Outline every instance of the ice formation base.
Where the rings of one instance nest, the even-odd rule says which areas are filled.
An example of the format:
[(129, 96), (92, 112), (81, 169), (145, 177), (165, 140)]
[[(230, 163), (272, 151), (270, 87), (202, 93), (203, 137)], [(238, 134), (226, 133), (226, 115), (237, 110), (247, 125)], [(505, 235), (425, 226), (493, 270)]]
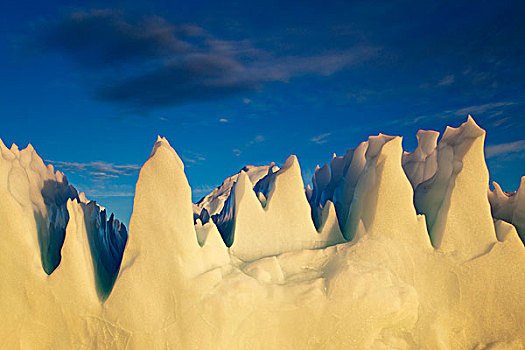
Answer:
[(291, 156), (283, 166), (246, 167), (198, 203), (193, 205), (183, 163), (166, 139), (158, 139), (138, 178), (128, 237), (125, 227), (67, 184), (63, 175), (46, 166), (31, 147), (21, 151), (0, 146), (0, 349), (69, 349), (73, 348), (192, 349), (525, 349), (525, 249), (518, 233), (525, 234), (525, 176), (519, 190), (514, 194), (503, 193), (497, 184), (491, 193), (483, 149), (485, 132), (470, 118), (458, 128), (448, 128), (439, 142), (437, 132), (419, 131), (419, 146), (413, 153), (403, 153), (401, 138), (378, 134), (316, 171), (310, 187), (305, 190), (297, 157)]

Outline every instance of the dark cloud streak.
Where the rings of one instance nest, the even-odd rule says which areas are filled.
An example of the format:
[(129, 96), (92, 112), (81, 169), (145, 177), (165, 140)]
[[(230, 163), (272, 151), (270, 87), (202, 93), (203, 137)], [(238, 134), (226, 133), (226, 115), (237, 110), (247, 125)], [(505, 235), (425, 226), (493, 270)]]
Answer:
[(80, 11), (71, 13), (57, 21), (48, 22), (41, 39), (44, 46), (67, 54), (84, 66), (93, 67), (103, 67), (138, 60), (157, 58), (184, 53), (191, 49), (191, 44), (178, 38), (176, 34), (182, 37), (189, 37), (200, 34), (200, 29), (187, 26), (174, 26), (158, 16), (150, 16), (137, 21), (129, 22), (120, 11), (108, 9), (100, 10)]
[(99, 99), (111, 102), (126, 102), (136, 107), (154, 107), (167, 106), (201, 100), (211, 100), (256, 87), (253, 83), (245, 81), (238, 81), (230, 79), (236, 72), (242, 70), (242, 66), (233, 60), (226, 57), (194, 55), (189, 55), (183, 59), (166, 64), (151, 72), (146, 73), (123, 80), (117, 81), (101, 87), (96, 91), (96, 95)]
[(55, 21), (49, 21), (43, 26), (39, 41), (45, 49), (57, 51), (69, 57), (80, 66), (90, 69), (91, 74), (99, 78), (93, 92), (95, 98), (107, 102), (130, 106), (139, 110), (183, 104), (194, 101), (215, 100), (258, 88), (269, 82), (278, 81), (287, 81), (292, 78), (305, 75), (329, 76), (338, 71), (366, 61), (377, 53), (377, 49), (365, 46), (317, 55), (280, 57), (274, 53), (255, 48), (248, 40), (229, 41), (216, 38), (199, 26), (184, 24), (174, 24), (159, 16), (149, 16), (137, 19), (129, 18), (124, 12), (110, 9), (73, 12)]

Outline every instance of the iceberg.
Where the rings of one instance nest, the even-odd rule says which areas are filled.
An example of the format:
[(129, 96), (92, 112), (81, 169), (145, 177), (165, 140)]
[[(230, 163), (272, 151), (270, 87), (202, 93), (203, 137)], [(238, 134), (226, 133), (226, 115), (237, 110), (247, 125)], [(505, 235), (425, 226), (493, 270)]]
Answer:
[(226, 349), (521, 349), (525, 347), (525, 244), (525, 176), (517, 192), (504, 193), (496, 182), (491, 192), (484, 154), (485, 133), (470, 116), (460, 127), (447, 129), (440, 140), (436, 131), (418, 131), (418, 147), (411, 153), (403, 151), (401, 136), (374, 135), (341, 156), (334, 155), (329, 163), (316, 167), (311, 186), (304, 186), (299, 160), (292, 154), (282, 165), (246, 166), (197, 203), (193, 203), (182, 160), (167, 139), (159, 136), (138, 177), (129, 231), (113, 215), (70, 185), (64, 175), (43, 162), (31, 145), (22, 150), (0, 144), (0, 348), (13, 349), (127, 348)]

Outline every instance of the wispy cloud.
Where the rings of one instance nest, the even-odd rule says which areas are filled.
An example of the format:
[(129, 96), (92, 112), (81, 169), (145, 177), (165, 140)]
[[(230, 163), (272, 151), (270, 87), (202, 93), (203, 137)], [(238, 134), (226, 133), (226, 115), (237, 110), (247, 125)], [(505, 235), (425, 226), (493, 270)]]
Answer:
[(501, 126), (502, 125), (512, 119), (509, 117), (502, 117), (504, 118), (497, 119), (492, 122), (492, 126), (497, 127)]
[[(214, 36), (201, 27), (180, 23), (172, 23), (160, 16), (148, 16), (135, 19), (122, 11), (111, 9), (94, 9), (73, 12), (57, 20), (49, 21), (40, 29), (39, 46), (63, 53), (81, 66), (93, 69), (101, 76), (100, 85), (95, 88), (94, 95), (101, 100), (133, 106), (138, 109), (175, 105), (197, 100), (211, 100), (257, 88), (268, 82), (287, 81), (292, 78), (309, 74), (327, 76), (346, 68), (357, 65), (377, 55), (379, 49), (369, 46), (358, 46), (343, 50), (305, 56), (279, 56), (272, 52), (256, 48), (247, 40), (223, 40)], [(250, 103), (250, 99), (244, 98), (243, 103)]]
[(503, 101), (505, 102), (500, 102), (484, 104), (470, 106), (455, 111), (454, 114), (457, 116), (463, 116), (469, 114), (475, 115), (482, 114), (486, 113), (487, 111), (491, 111), (495, 109), (510, 106), (518, 104), (515, 102)]
[(89, 197), (104, 197), (102, 198), (109, 197), (134, 197), (134, 193), (132, 192), (102, 192), (90, 191), (89, 193)]
[(118, 178), (119, 176), (114, 174), (110, 174), (103, 172), (89, 172), (88, 174), (99, 179), (105, 179), (114, 178)]
[(256, 135), (253, 139), (248, 142), (247, 146), (250, 146), (258, 143), (262, 143), (265, 139), (263, 135)]
[(437, 84), (437, 86), (449, 86), (453, 84), (455, 80), (455, 76), (452, 74), (450, 74), (441, 79)]
[(263, 143), (266, 140), (264, 136), (259, 134), (255, 136), (250, 140), (242, 147), (233, 149), (232, 150), (235, 156), (239, 157), (243, 152), (245, 150), (255, 145)]
[(507, 101), (498, 102), (485, 104), (473, 105), (455, 110), (451, 109), (445, 110), (441, 112), (428, 114), (420, 115), (410, 120), (406, 121), (405, 125), (415, 124), (424, 120), (437, 119), (445, 119), (453, 117), (465, 117), (469, 114), (476, 118), (480, 115), (486, 114), (485, 115), (490, 118), (494, 118), (503, 114), (505, 108), (517, 105), (519, 104), (517, 102)]
[(202, 154), (190, 151), (181, 151), (180, 155), (185, 164), (188, 166), (200, 164), (206, 160), (206, 157)]
[(332, 133), (324, 133), (317, 136), (311, 138), (310, 141), (315, 143), (318, 144), (323, 144), (327, 142), (326, 138), (327, 139), (331, 134)]
[(433, 81), (424, 83), (419, 86), (422, 89), (440, 88), (450, 86), (455, 82), (455, 75), (453, 74), (449, 74), (436, 81), (435, 78)]
[(115, 197), (134, 197), (134, 184), (127, 184), (119, 183), (119, 181), (114, 181), (113, 178), (108, 178), (107, 181), (99, 181), (100, 179), (89, 177), (89, 178), (81, 180), (82, 182), (77, 184), (76, 188), (80, 191), (84, 191), (88, 199), (93, 200), (98, 200), (98, 198)]
[(141, 166), (134, 164), (129, 164), (121, 165), (100, 161), (89, 162), (85, 163), (73, 162), (60, 161), (46, 160), (46, 162), (50, 163), (64, 172), (85, 172), (90, 175), (101, 178), (116, 178), (120, 176), (128, 176), (136, 174), (140, 170)]
[(233, 152), (235, 156), (239, 157), (242, 153), (243, 152), (239, 149), (233, 149), (232, 152)]
[(504, 154), (520, 152), (525, 151), (525, 140), (518, 141), (489, 146), (486, 147), (485, 152), (487, 158), (492, 158)]
[(223, 123), (227, 123), (230, 121), (226, 118), (221, 118), (220, 120), (219, 118), (219, 122)]

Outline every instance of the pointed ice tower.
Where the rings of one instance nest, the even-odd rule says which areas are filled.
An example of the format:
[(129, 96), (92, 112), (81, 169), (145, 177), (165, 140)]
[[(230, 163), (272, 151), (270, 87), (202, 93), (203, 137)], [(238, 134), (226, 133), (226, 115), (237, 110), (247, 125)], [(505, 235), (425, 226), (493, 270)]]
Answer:
[[(347, 222), (355, 191), (366, 164), (365, 154), (368, 147), (368, 141), (364, 141), (354, 150), (349, 150), (342, 160), (332, 162), (332, 180), (337, 179), (337, 174), (341, 173), (342, 175), (337, 185), (334, 186), (333, 201), (335, 207), (340, 228), (345, 238), (349, 240), (353, 239), (356, 233), (355, 228), (352, 230), (347, 230)], [(342, 170), (336, 169), (337, 168), (342, 168)]]
[[(66, 202), (69, 215), (69, 221), (66, 230), (65, 240), (62, 249), (62, 259), (61, 263), (49, 278), (50, 286), (56, 286), (56, 293), (60, 294), (60, 299), (67, 303), (71, 303), (70, 307), (74, 308), (85, 307), (91, 312), (101, 312), (98, 309), (101, 305), (99, 297), (97, 294), (96, 271), (93, 257), (90, 247), (84, 216), (83, 203), (70, 199)], [(76, 296), (84, 302), (82, 306), (78, 305), (78, 301), (71, 298), (71, 294)]]
[(488, 194), (492, 212), (493, 218), (503, 220), (514, 225), (522, 241), (525, 243), (525, 176), (521, 178), (520, 186), (517, 191), (510, 193), (504, 193), (498, 183), (494, 182), (493, 183), (495, 189)]
[(166, 139), (159, 137), (155, 144), (150, 157), (141, 170), (138, 179), (134, 201), (133, 213), (130, 223), (130, 232), (137, 232), (135, 236), (130, 236), (129, 243), (125, 254), (129, 258), (135, 255), (137, 259), (147, 259), (146, 253), (151, 249), (157, 250), (155, 256), (167, 255), (165, 261), (174, 263), (173, 268), (177, 266), (181, 268), (180, 273), (192, 275), (200, 270), (199, 263), (199, 247), (193, 226), (193, 214), (191, 196), (191, 190), (186, 177), (183, 163), (175, 151)]
[(335, 221), (335, 211), (329, 207), (323, 214), (323, 222), (318, 233), (311, 219), (310, 206), (306, 197), (300, 169), (297, 158), (292, 155), (286, 161), (282, 168), (275, 172), (270, 168), (267, 176), (263, 178), (253, 187), (246, 173), (241, 172), (220, 214), (213, 217), (215, 222), (232, 254), (241, 259), (247, 261), (267, 256), (276, 255), (284, 252), (322, 247), (342, 242), (343, 238), (337, 226), (332, 225)]
[(447, 127), (445, 132), (437, 147), (437, 171), (431, 178), (423, 182), (416, 187), (414, 201), (418, 212), (425, 214), (428, 230), (434, 247), (446, 252), (452, 252), (466, 258), (477, 256), (487, 251), (490, 245), (496, 241), (494, 226), (490, 212), (490, 207), (487, 195), (489, 183), (489, 176), (484, 156), (484, 147), (485, 131), (476, 124), (470, 115), (467, 121), (458, 128)]
[[(184, 164), (166, 139), (159, 137), (153, 148), (151, 155), (142, 168), (137, 182), (132, 216), (130, 222), (128, 242), (124, 253), (119, 275), (112, 293), (106, 301), (109, 310), (123, 310), (121, 314), (107, 314), (110, 319), (120, 319), (124, 328), (128, 324), (141, 323), (145, 325), (142, 331), (146, 333), (163, 328), (168, 320), (157, 318), (170, 310), (170, 315), (179, 312), (178, 303), (186, 291), (184, 286), (188, 285), (188, 280), (205, 271), (201, 257), (201, 249), (198, 243), (193, 223), (193, 216), (191, 196), (191, 190), (184, 172)], [(142, 336), (138, 335), (135, 347), (140, 348), (149, 347), (141, 342)]]
[(353, 237), (357, 231), (361, 221), (367, 233), (373, 236), (385, 236), (392, 239), (409, 241), (422, 247), (429, 244), (422, 218), (418, 218), (412, 202), (413, 190), (402, 168), (401, 162), (402, 154), (402, 138), (379, 134), (381, 135), (369, 137), (365, 158), (366, 163), (358, 179), (346, 221), (344, 232), (349, 237)]
[(46, 166), (31, 144), (21, 151), (14, 143), (10, 150), (0, 141), (1, 158), (0, 173), (5, 189), (20, 206), (25, 214), (25, 221), (28, 226), (28, 239), (31, 238), (40, 251), (41, 266), (48, 275), (52, 273), (60, 263), (61, 257), (61, 250), (64, 239), (69, 216), (66, 205), (68, 199), (78, 198), (78, 193), (68, 182), (65, 176), (60, 171), (55, 172), (52, 165)]

